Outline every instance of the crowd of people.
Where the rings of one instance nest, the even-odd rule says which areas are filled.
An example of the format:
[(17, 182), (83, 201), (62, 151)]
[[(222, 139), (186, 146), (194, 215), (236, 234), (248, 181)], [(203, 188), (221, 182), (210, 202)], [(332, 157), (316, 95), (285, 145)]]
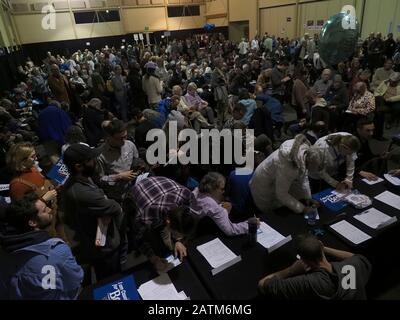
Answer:
[[(0, 227), (0, 299), (76, 299), (83, 285), (87, 284), (87, 272), (93, 268), (98, 281), (116, 274), (123, 269), (131, 252), (145, 255), (156, 270), (161, 272), (169, 267), (164, 254), (171, 251), (182, 260), (188, 255), (186, 243), (213, 224), (228, 237), (248, 234), (247, 218), (271, 214), (271, 210), (284, 206), (296, 214), (308, 214), (316, 204), (311, 195), (330, 186), (340, 191), (351, 188), (356, 177), (374, 180), (387, 171), (388, 153), (374, 154), (369, 146), (371, 139), (385, 140), (384, 129), (397, 125), (400, 118), (400, 38), (396, 42), (391, 34), (384, 40), (380, 33), (369, 36), (348, 60), (328, 67), (318, 54), (319, 36), (304, 35), (301, 39), (291, 40), (268, 35), (235, 43), (218, 34), (160, 43), (152, 46), (128, 45), (120, 49), (106, 47), (92, 52), (88, 49), (67, 56), (48, 54), (40, 66), (29, 60), (18, 68), (19, 85), (12, 90), (2, 93), (0, 103), (0, 183), (8, 187), (2, 189)], [(301, 259), (289, 268), (268, 276), (259, 282), (260, 293), (273, 297), (287, 298), (366, 299), (365, 285), (369, 278), (371, 266), (365, 257), (325, 247), (317, 238), (304, 236), (298, 239), (298, 252)], [(189, 127), (200, 135), (203, 130), (253, 130), (253, 135), (243, 134), (244, 139), (254, 140), (255, 167), (240, 175), (234, 170), (240, 165), (233, 163), (209, 164), (149, 164), (145, 153), (151, 145), (146, 136), (153, 128), (168, 132), (170, 123), (176, 123), (179, 132)], [(340, 286), (342, 276), (340, 266), (351, 263), (359, 273), (357, 289), (344, 291)], [(61, 161), (68, 177), (64, 184), (49, 179), (49, 171)], [(285, 119), (284, 108), (293, 108), (297, 116), (296, 122)], [(43, 287), (43, 277), (53, 273), (56, 280)], [(167, 158), (179, 151), (165, 147)], [(325, 256), (331, 256), (343, 262), (329, 262)], [(400, 176), (399, 169), (391, 174)], [(222, 148), (232, 148), (227, 143)]]

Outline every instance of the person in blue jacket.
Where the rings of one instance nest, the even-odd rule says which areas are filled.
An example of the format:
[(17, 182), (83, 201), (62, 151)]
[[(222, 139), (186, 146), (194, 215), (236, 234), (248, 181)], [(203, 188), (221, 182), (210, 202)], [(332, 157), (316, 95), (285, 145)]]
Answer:
[(272, 118), (276, 133), (277, 133), (277, 137), (280, 138), (281, 134), (281, 130), (285, 121), (284, 117), (283, 116), (283, 109), (282, 105), (279, 100), (276, 99), (264, 93), (259, 90), (256, 94), (256, 101), (261, 101), (264, 107), (266, 107), (270, 113)]
[(0, 300), (71, 300), (77, 298), (84, 275), (82, 268), (78, 265), (69, 247), (63, 240), (50, 237), (46, 230), (54, 217), (51, 208), (35, 194), (31, 193), (20, 200), (16, 201), (7, 209), (4, 221), (1, 225), (0, 230)]
[(72, 126), (72, 121), (68, 114), (61, 108), (61, 104), (57, 101), (51, 101), (47, 107), (40, 112), (38, 119), (39, 136), (42, 141), (53, 141), (57, 142), (60, 147), (64, 144), (64, 137), (69, 127)]

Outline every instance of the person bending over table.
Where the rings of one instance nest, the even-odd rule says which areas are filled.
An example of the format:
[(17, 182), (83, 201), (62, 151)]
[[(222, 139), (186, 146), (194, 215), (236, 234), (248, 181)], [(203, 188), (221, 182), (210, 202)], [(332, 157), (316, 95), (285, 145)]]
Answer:
[(226, 182), (225, 178), (221, 174), (214, 172), (209, 172), (201, 181), (199, 187), (194, 190), (193, 194), (196, 199), (192, 207), (197, 214), (197, 216), (201, 218), (206, 217), (210, 217), (221, 230), (228, 236), (242, 235), (248, 233), (248, 223), (244, 222), (236, 224), (232, 223), (229, 217), (232, 209), (232, 204), (227, 202), (223, 202)]
[(287, 207), (297, 214), (308, 213), (311, 209), (302, 204), (299, 200), (304, 199), (310, 204), (313, 203), (308, 177), (308, 170), (319, 170), (320, 166), (323, 162), (320, 152), (315, 149), (311, 148), (311, 144), (304, 135), (299, 135), (293, 140), (287, 141), (281, 145), (280, 149), (276, 151), (265, 160), (262, 164), (258, 166), (250, 183), (251, 194), (256, 205), (263, 213), (267, 213), (271, 210), (284, 206)]
[[(324, 163), (322, 165), (322, 170), (318, 172), (311, 170), (309, 174), (311, 186), (314, 192), (322, 191), (330, 186), (342, 192), (353, 187), (353, 181), (355, 169), (355, 161), (357, 158), (357, 153), (361, 146), (360, 142), (358, 138), (348, 133), (335, 133), (319, 139), (313, 147), (313, 149), (321, 152)], [(339, 181), (341, 174), (341, 170), (346, 172), (344, 180)]]
[(187, 252), (184, 242), (185, 236), (189, 234), (193, 231), (195, 224), (195, 219), (193, 215), (189, 213), (191, 204), (193, 197), (190, 190), (167, 178), (163, 177), (152, 177), (143, 180), (135, 185), (129, 195), (134, 201), (137, 209), (135, 222), (134, 226), (135, 242), (136, 249), (149, 258), (149, 260), (157, 271), (164, 271), (168, 266), (168, 262), (160, 257), (160, 254), (167, 249), (173, 252), (182, 261), (187, 256)]
[[(370, 277), (371, 271), (371, 266), (368, 260), (363, 256), (326, 247), (318, 239), (311, 235), (305, 235), (299, 237), (297, 245), (297, 252), (301, 258), (291, 266), (278, 272), (271, 274), (260, 280), (258, 286), (261, 293), (269, 298), (293, 300), (299, 299), (304, 300), (366, 300), (367, 298), (365, 287)], [(332, 257), (336, 262), (329, 262), (327, 256)]]

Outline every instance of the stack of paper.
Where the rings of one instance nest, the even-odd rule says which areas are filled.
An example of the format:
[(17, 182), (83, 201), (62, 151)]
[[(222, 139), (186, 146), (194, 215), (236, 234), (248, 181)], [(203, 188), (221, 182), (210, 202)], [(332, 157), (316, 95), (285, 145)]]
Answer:
[(384, 178), (392, 184), (396, 186), (400, 186), (400, 178), (392, 176), (392, 175), (387, 174), (383, 176), (386, 177)]
[(357, 245), (362, 243), (370, 239), (371, 239), (371, 237), (345, 220), (344, 220), (332, 225), (331, 224), (331, 228), (347, 239), (353, 243)]
[(400, 210), (400, 196), (399, 196), (388, 191), (385, 192), (375, 197), (375, 199), (380, 201), (396, 209)]
[(143, 300), (187, 300), (188, 298), (183, 291), (179, 293), (177, 291), (169, 276), (165, 273), (154, 279), (144, 284), (139, 287), (138, 291)]
[(204, 257), (213, 269), (211, 274), (215, 275), (224, 270), (230, 267), (240, 261), (241, 261), (241, 257), (234, 254), (229, 248), (224, 245), (220, 239), (216, 238), (216, 239), (204, 244), (197, 247), (197, 249)]
[(268, 249), (269, 253), (270, 253), (292, 240), (291, 236), (290, 236), (286, 238), (274, 229), (267, 225), (266, 223), (262, 222), (260, 225), (259, 232), (257, 235), (257, 242), (267, 249)]
[(366, 211), (358, 215), (354, 216), (354, 218), (363, 223), (369, 227), (376, 230), (377, 229), (384, 227), (396, 222), (398, 218), (394, 217), (391, 217), (381, 212), (374, 208), (371, 209)]

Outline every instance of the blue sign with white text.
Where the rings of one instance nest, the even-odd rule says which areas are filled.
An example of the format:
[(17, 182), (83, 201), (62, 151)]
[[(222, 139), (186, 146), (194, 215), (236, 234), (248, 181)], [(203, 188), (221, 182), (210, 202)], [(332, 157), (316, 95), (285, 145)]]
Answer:
[(140, 300), (140, 297), (138, 293), (134, 277), (132, 275), (119, 280), (114, 282), (95, 289), (93, 294), (95, 300)]
[(329, 189), (317, 194), (313, 194), (313, 199), (320, 202), (323, 205), (328, 209), (334, 212), (337, 212), (347, 207), (348, 205), (347, 203), (343, 201), (337, 196), (333, 193), (335, 189)]
[(62, 185), (65, 183), (69, 176), (69, 173), (67, 168), (62, 159), (60, 159), (52, 168), (48, 173), (47, 176), (50, 179), (57, 182), (58, 184)]

